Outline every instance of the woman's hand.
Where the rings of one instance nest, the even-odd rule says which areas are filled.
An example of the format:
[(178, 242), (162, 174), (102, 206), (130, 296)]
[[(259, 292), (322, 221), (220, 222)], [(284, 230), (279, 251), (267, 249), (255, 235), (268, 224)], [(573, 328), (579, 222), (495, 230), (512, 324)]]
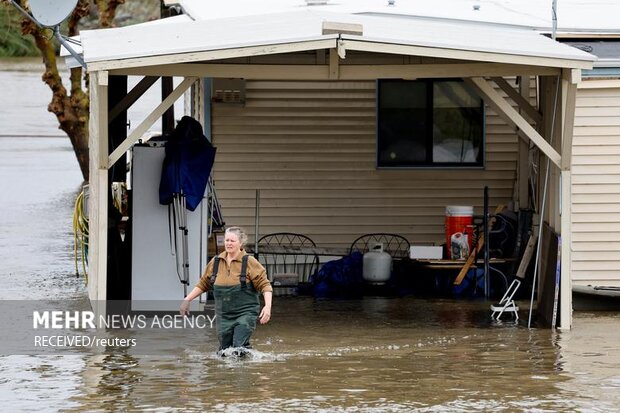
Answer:
[(266, 306), (264, 306), (261, 311), (259, 315), (259, 320), (260, 324), (265, 324), (269, 322), (271, 315), (271, 308), (269, 308)]
[(189, 315), (190, 311), (189, 313), (190, 302), (186, 299), (184, 299), (181, 304), (180, 309), (180, 313), (182, 316), (185, 315)]

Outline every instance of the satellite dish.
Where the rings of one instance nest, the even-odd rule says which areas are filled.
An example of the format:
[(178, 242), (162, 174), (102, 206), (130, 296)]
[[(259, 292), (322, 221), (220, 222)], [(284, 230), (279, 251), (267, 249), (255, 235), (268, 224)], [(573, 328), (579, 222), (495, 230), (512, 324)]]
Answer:
[(83, 59), (71, 46), (68, 42), (79, 43), (72, 39), (65, 39), (60, 32), (60, 25), (73, 11), (77, 4), (78, 0), (30, 0), (29, 3), (32, 15), (27, 12), (14, 0), (10, 0), (13, 5), (26, 17), (32, 21), (40, 27), (50, 28), (53, 29), (54, 35), (58, 40), (69, 52), (83, 68), (87, 68)]
[(70, 15), (77, 5), (78, 0), (30, 0), (29, 3), (31, 11), (33, 16), (39, 24), (45, 27), (55, 27), (61, 23)]

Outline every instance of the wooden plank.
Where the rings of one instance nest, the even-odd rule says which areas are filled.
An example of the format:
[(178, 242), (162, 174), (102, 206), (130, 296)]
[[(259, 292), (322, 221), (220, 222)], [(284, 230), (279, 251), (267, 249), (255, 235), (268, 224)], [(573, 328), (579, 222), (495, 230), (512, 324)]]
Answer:
[[(470, 254), (468, 258), (454, 281), (454, 285), (460, 285), (462, 281), (465, 277), (468, 271), (473, 264), (478, 254), (484, 245), (485, 240), (484, 233), (479, 236), (477, 244), (475, 249)], [(498, 205), (495, 211), (495, 215), (499, 214), (505, 207), (505, 205)], [(496, 218), (492, 216), (488, 223), (488, 227), (491, 228), (495, 222)]]
[[(241, 78), (253, 80), (328, 80), (330, 75), (329, 65), (324, 63), (314, 64), (259, 64), (255, 63), (243, 64), (211, 63), (180, 63), (141, 67), (123, 68), (112, 70), (110, 74), (117, 75), (204, 77), (222, 77)], [(480, 76), (509, 76), (515, 73), (525, 73), (529, 75), (556, 75), (560, 73), (560, 69), (507, 64), (462, 63), (414, 64), (364, 64), (354, 65), (340, 62), (340, 80), (370, 80), (408, 77), (425, 78), (458, 78)]]
[(133, 130), (131, 134), (111, 153), (107, 162), (107, 167), (110, 168), (134, 143), (138, 141), (157, 119), (159, 119), (162, 115), (178, 98), (182, 96), (185, 91), (196, 81), (196, 78), (186, 78), (157, 106), (137, 128)]
[(359, 65), (341, 64), (341, 79), (351, 80), (401, 78), (405, 76), (409, 78), (463, 78), (479, 76), (509, 76), (518, 73), (527, 73), (531, 75), (539, 75), (543, 72), (550, 75), (559, 73), (558, 69), (546, 67), (537, 67), (507, 64), (481, 63), (466, 63), (461, 62), (457, 63), (419, 64), (387, 65)]
[(526, 272), (529, 265), (532, 257), (535, 250), (537, 238), (537, 234), (533, 233), (529, 238), (523, 255), (518, 268), (515, 274), (516, 278), (525, 279)]
[(126, 110), (130, 107), (159, 79), (159, 77), (155, 76), (147, 76), (142, 79), (132, 89), (119, 103), (115, 105), (112, 109), (109, 114), (109, 122), (111, 122), (122, 112)]
[(335, 34), (349, 34), (361, 36), (363, 35), (363, 25), (361, 24), (351, 23), (337, 22), (323, 21), (322, 26), (322, 35)]
[(440, 58), (501, 63), (558, 68), (570, 68), (591, 69), (593, 65), (592, 61), (540, 57), (516, 55), (501, 53), (482, 52), (465, 50), (459, 50), (443, 48), (435, 48), (426, 46), (404, 45), (367, 41), (349, 40), (343, 36), (346, 49), (353, 50), (380, 53), (388, 53), (400, 55), (423, 56)]
[(560, 267), (561, 271), (560, 280), (560, 329), (566, 330), (571, 328), (572, 324), (572, 311), (573, 307), (572, 298), (573, 264), (572, 247), (573, 243), (572, 208), (571, 191), (572, 189), (571, 170), (561, 170), (561, 189), (562, 193), (561, 206), (561, 233), (562, 241), (560, 253), (561, 257)]
[(108, 153), (108, 97), (107, 74), (96, 72), (91, 74), (90, 82), (91, 114), (89, 121), (89, 220), (89, 276), (88, 287), (89, 297), (98, 316), (105, 315), (105, 301), (107, 297), (107, 230), (108, 182), (107, 157)]
[(540, 321), (544, 324), (550, 326), (552, 321), (555, 289), (558, 245), (558, 236), (549, 226), (546, 222), (543, 225), (541, 252), (539, 267), (539, 278), (537, 299), (538, 303), (537, 310)]
[[(560, 313), (559, 317), (562, 318), (562, 314), (573, 309), (568, 309), (564, 308), (566, 303), (560, 303), (560, 298), (561, 268), (561, 261), (562, 239), (561, 235), (558, 239), (558, 247), (556, 264), (555, 271), (555, 277), (554, 294), (552, 315), (551, 328), (554, 329), (556, 328), (558, 316), (558, 310)], [(564, 325), (563, 329), (570, 329), (570, 323)]]
[(455, 279), (453, 285), (460, 285), (467, 274), (467, 273), (476, 260), (476, 257), (484, 245), (485, 240), (483, 235), (484, 234), (480, 235), (475, 249), (470, 254), (468, 258)]
[[(274, 54), (294, 53), (297, 52), (332, 48), (336, 47), (336, 37), (331, 39), (304, 41), (290, 43), (233, 48), (219, 50), (190, 52), (165, 55), (146, 56), (142, 57), (113, 60), (106, 60), (86, 63), (89, 71), (111, 70), (125, 68), (154, 66), (171, 64), (195, 62), (222, 59), (228, 59), (240, 57), (247, 57)], [(177, 74), (167, 74), (170, 75), (179, 75)]]
[(490, 105), (509, 123), (520, 128), (539, 149), (555, 164), (560, 168), (561, 160), (561, 156), (521, 115), (507, 102), (496, 92), (494, 88), (490, 86), (486, 80), (482, 78), (469, 78), (469, 83), (474, 85), (481, 93), (486, 102)]
[(491, 79), (518, 105), (519, 109), (529, 116), (536, 124), (540, 123), (542, 120), (542, 116), (529, 102), (529, 95), (527, 99), (523, 96), (516, 90), (502, 77), (492, 77)]

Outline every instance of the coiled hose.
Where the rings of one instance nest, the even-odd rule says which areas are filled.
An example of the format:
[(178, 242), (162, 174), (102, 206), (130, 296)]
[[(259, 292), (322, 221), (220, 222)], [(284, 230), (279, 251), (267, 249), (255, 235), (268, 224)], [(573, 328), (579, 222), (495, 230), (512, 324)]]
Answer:
[(83, 189), (77, 197), (75, 202), (73, 218), (74, 246), (75, 270), (76, 277), (79, 277), (78, 256), (78, 249), (80, 256), (85, 281), (88, 285), (88, 275), (87, 271), (88, 257), (88, 218), (84, 208), (84, 191)]

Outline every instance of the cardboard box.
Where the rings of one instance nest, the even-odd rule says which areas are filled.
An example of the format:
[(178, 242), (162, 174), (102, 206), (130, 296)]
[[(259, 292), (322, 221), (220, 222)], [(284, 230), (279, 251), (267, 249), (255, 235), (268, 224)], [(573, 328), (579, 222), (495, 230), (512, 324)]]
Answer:
[(443, 248), (440, 246), (418, 246), (412, 245), (414, 246), (410, 246), (410, 259), (442, 259), (443, 255)]

